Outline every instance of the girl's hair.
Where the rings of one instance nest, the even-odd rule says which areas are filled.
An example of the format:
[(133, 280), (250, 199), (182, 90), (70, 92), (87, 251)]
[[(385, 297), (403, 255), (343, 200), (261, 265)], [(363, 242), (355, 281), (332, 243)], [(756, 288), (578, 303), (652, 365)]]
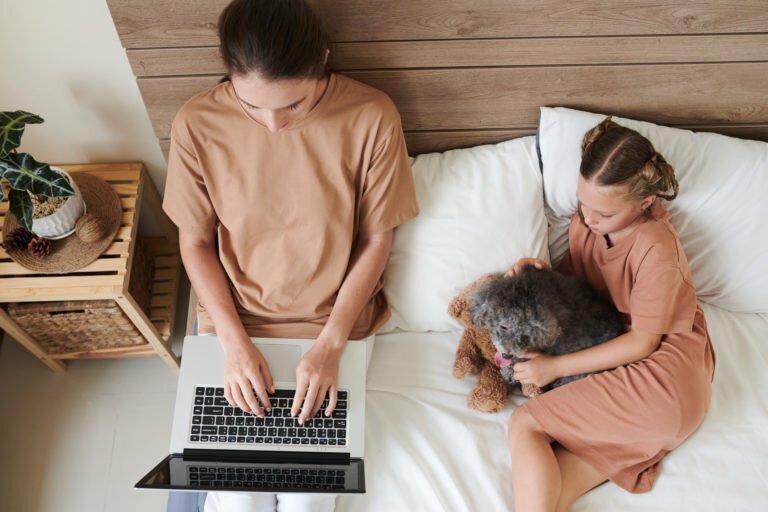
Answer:
[[(617, 124), (608, 117), (586, 133), (582, 142), (582, 156), (580, 172), (585, 180), (594, 180), (596, 184), (603, 186), (622, 185), (628, 187), (628, 194), (635, 199), (640, 200), (652, 194), (671, 201), (678, 195), (679, 187), (672, 167), (655, 149), (650, 141), (635, 131)], [(650, 208), (645, 211), (650, 216)]]
[(266, 80), (320, 78), (327, 74), (325, 59), (328, 40), (319, 17), (304, 0), (233, 0), (221, 13), (218, 24), (220, 44), (220, 52), (229, 76), (256, 71)]

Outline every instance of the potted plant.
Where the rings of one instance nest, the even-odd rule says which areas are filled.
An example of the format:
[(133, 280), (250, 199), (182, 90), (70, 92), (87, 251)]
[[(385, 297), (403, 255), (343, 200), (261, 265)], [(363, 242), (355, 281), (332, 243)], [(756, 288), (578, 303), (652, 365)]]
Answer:
[(9, 199), (9, 208), (23, 228), (45, 238), (62, 238), (74, 232), (75, 223), (85, 212), (85, 204), (73, 178), (63, 170), (37, 161), (29, 154), (16, 152), (27, 124), (38, 124), (44, 122), (40, 116), (23, 111), (12, 112), (0, 112), (0, 182), (6, 180), (7, 186), (0, 187), (0, 200)]

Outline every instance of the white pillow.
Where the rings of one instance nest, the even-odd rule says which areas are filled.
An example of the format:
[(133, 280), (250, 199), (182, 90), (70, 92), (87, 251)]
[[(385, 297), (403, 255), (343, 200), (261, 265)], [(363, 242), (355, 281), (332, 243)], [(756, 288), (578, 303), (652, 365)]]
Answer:
[(507, 270), (519, 257), (537, 257), (548, 261), (546, 222), (543, 210), (543, 190), (535, 147), (535, 138), (531, 136), (491, 145), (416, 156), (413, 166), (414, 181), (420, 209), (420, 215), (395, 230), (392, 251), (385, 271), (384, 290), (394, 316), (380, 332), (386, 332), (397, 328), (407, 331), (450, 331), (455, 324), (447, 312), (448, 303), (463, 287), (484, 273)]
[[(764, 223), (768, 215), (768, 143), (738, 139), (712, 133), (694, 132), (614, 117), (615, 122), (635, 130), (650, 140), (656, 149), (674, 167), (680, 187), (679, 195), (675, 200), (665, 203), (689, 261), (699, 300), (736, 312), (768, 312), (768, 226)], [(580, 147), (584, 133), (604, 119), (603, 115), (562, 108), (541, 108), (539, 144), (543, 170), (545, 199), (550, 227), (550, 248), (554, 262), (558, 261), (567, 249), (567, 221), (577, 208), (576, 189), (580, 163)]]

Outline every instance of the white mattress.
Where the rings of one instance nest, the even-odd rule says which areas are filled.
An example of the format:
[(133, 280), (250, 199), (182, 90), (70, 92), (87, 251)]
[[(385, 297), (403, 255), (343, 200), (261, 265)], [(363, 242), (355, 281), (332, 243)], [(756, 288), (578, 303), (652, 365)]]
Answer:
[[(509, 456), (506, 441), (506, 421), (514, 407), (525, 399), (518, 396), (510, 396), (510, 405), (497, 415), (475, 412), (465, 405), (466, 396), (474, 384), (474, 377), (459, 381), (451, 377), (451, 367), (459, 333), (396, 333), (377, 337), (368, 377), (366, 452), (367, 495), (339, 497), (336, 511), (500, 511), (513, 509)], [(701, 428), (662, 462), (662, 473), (651, 493), (632, 495), (610, 482), (587, 494), (574, 505), (573, 511), (730, 511), (768, 511), (768, 322), (768, 315), (738, 314), (703, 305), (717, 357), (712, 406)]]

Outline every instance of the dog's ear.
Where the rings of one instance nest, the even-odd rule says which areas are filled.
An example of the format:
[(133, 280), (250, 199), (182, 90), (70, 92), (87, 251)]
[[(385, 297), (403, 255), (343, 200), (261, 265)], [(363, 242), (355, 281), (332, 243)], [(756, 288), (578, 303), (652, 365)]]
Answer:
[(488, 302), (492, 294), (492, 288), (499, 278), (493, 278), (476, 289), (470, 296), (469, 305), (473, 324), (478, 327), (488, 328), (491, 314), (491, 308)]

